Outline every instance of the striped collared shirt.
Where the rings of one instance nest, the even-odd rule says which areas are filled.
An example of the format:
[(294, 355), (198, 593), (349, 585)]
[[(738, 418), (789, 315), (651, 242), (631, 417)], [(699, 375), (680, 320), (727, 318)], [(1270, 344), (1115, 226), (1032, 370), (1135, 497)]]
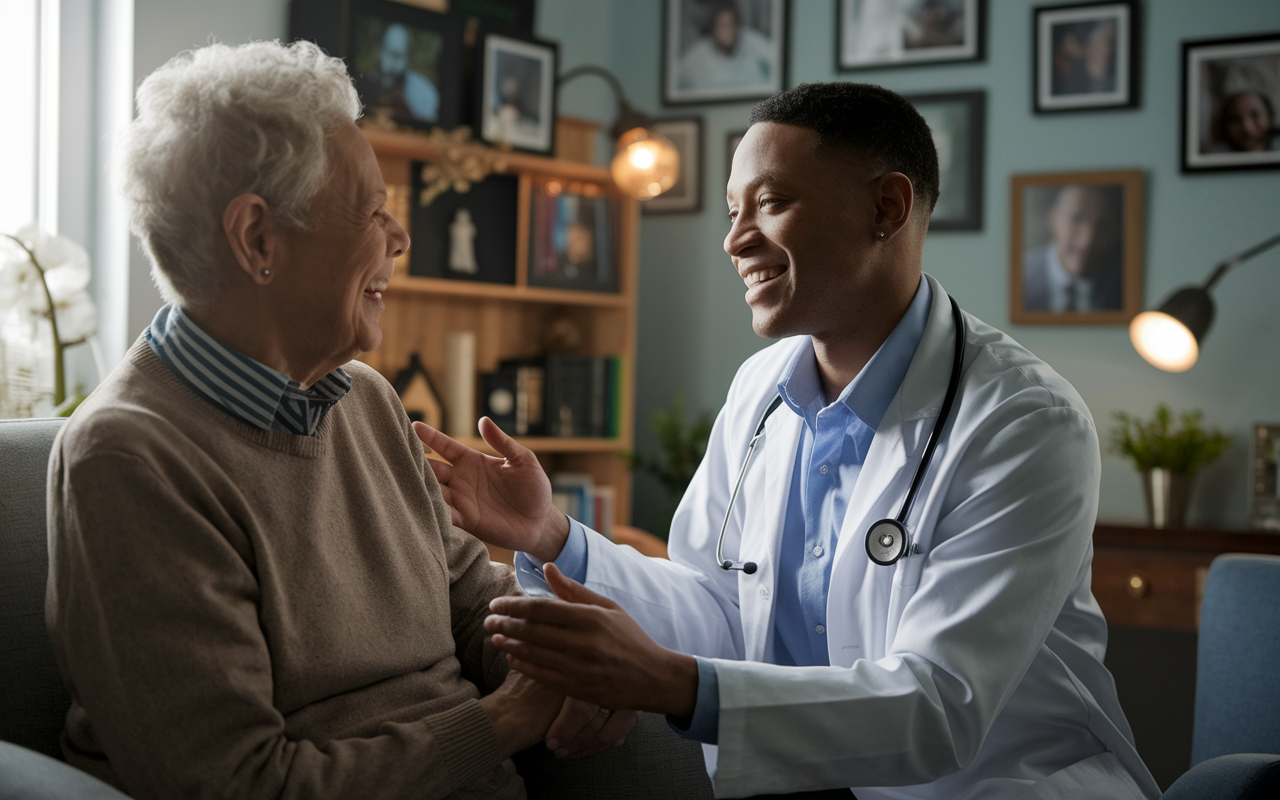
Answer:
[(238, 418), (261, 429), (281, 431), (297, 435), (313, 435), (326, 414), (351, 388), (351, 378), (343, 369), (335, 369), (304, 391), (295, 380), (248, 357), (217, 341), (174, 305), (166, 305), (159, 310), (145, 334), (149, 346), (169, 368), (203, 397)]

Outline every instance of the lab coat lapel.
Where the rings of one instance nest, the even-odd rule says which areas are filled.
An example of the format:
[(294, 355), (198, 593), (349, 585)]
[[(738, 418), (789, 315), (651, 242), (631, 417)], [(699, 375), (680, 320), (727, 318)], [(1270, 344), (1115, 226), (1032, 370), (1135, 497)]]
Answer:
[[(828, 601), (829, 658), (832, 664), (847, 667), (860, 658), (880, 658), (885, 637), (891, 590), (902, 572), (916, 572), (923, 558), (902, 559), (892, 567), (879, 567), (867, 558), (864, 535), (875, 521), (896, 516), (907, 493), (944, 398), (954, 351), (954, 336), (948, 295), (936, 280), (927, 275), (933, 293), (926, 329), (904, 379), (882, 418), (852, 492), (837, 546)], [(920, 544), (916, 529), (910, 525), (915, 543)]]
[[(759, 568), (754, 575), (739, 574), (739, 595), (742, 611), (745, 656), (747, 661), (763, 661), (767, 653), (777, 579), (776, 568), (779, 557), (782, 532), (797, 448), (804, 421), (786, 408), (780, 408), (769, 418), (755, 457), (764, 462), (764, 482), (755, 496), (761, 498), (762, 512), (758, 517), (751, 515), (751, 521), (743, 532), (740, 559), (755, 561)], [(752, 487), (744, 485), (743, 492)]]

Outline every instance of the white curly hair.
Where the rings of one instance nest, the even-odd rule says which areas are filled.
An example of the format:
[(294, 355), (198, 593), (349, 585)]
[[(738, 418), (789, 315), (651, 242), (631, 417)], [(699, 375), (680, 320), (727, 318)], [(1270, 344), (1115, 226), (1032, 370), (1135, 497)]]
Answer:
[(125, 132), (119, 153), (123, 194), (128, 202), (132, 231), (143, 241), (152, 265), (152, 275), (165, 300), (195, 310), (217, 298), (235, 261), (221, 226), (225, 208), (234, 197), (247, 193), (258, 194), (284, 224), (307, 231), (313, 226), (309, 207), (327, 177), (325, 137), (335, 125), (360, 118), (360, 102), (342, 60), (328, 56), (314, 43), (301, 41), (286, 45), (274, 41), (232, 46), (217, 44), (182, 53), (148, 76), (137, 90), (137, 115)]

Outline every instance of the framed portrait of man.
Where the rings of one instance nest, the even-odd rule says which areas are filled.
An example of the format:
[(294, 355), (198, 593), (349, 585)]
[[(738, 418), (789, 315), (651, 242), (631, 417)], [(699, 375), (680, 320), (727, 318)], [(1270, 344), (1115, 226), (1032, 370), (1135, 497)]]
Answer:
[(1037, 113), (1060, 112), (1134, 107), (1138, 105), (1139, 6), (1136, 0), (1111, 1), (1035, 8), (1033, 33), (1035, 73), (1033, 107)]
[(663, 67), (663, 103), (670, 105), (719, 102), (747, 101), (764, 98), (785, 88), (787, 0), (664, 0)]
[(1144, 177), (1139, 170), (1019, 175), (1011, 179), (1011, 322), (1022, 324), (1087, 324), (1126, 325), (1141, 310)]
[(981, 91), (960, 92), (905, 96), (916, 108), (930, 127), (938, 157), (939, 171), (939, 197), (930, 219), (930, 230), (982, 230), (983, 220), (985, 126), (986, 93)]
[(983, 58), (982, 20), (985, 10), (984, 0), (837, 0), (836, 70), (848, 70), (945, 62), (979, 60)]
[(530, 38), (490, 33), (483, 38), (477, 125), (481, 139), (489, 143), (509, 145), (513, 148), (548, 155), (553, 152), (556, 106), (557, 45), (553, 43)]
[(1182, 168), (1184, 172), (1273, 168), (1280, 167), (1280, 79), (1280, 32), (1256, 36), (1183, 42), (1183, 101)]

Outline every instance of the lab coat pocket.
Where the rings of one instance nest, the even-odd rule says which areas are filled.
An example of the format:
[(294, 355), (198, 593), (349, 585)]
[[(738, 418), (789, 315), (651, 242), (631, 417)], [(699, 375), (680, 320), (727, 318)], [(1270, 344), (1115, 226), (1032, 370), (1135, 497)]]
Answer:
[(1060, 770), (1039, 781), (1016, 796), (1016, 800), (1143, 800), (1144, 795), (1113, 753), (1103, 752)]

